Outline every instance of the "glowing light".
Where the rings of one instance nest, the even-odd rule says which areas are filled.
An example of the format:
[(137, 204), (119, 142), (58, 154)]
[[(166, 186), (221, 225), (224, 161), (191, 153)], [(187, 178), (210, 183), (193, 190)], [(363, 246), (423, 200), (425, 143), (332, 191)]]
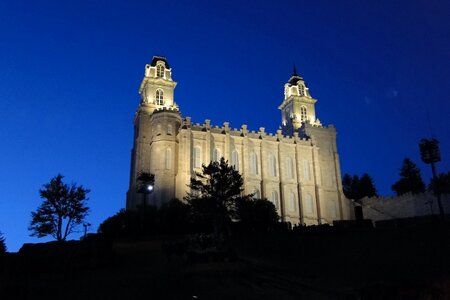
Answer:
[(147, 188), (148, 191), (152, 191), (153, 190), (153, 186), (152, 185), (148, 185)]

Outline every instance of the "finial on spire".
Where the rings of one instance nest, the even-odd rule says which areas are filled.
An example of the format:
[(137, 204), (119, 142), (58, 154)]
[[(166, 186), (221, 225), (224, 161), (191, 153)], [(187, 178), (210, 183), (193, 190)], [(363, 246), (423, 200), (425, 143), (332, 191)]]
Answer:
[(296, 66), (294, 62), (293, 67), (293, 76), (298, 76)]

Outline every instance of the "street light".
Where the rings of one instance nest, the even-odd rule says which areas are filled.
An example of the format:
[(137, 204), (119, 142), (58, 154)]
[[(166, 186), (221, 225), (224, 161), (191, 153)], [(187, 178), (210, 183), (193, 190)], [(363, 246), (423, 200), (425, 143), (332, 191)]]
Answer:
[(147, 198), (153, 191), (155, 178), (154, 174), (152, 174), (145, 172), (140, 172), (137, 177), (136, 180), (136, 184), (137, 192), (143, 194), (142, 205), (143, 205), (142, 210), (142, 227), (143, 233), (145, 230), (145, 220), (146, 218), (145, 213), (146, 215)]

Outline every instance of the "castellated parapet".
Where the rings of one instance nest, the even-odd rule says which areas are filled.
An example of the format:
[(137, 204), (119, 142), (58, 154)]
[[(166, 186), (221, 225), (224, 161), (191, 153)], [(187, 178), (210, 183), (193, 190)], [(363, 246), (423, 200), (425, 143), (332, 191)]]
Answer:
[[(282, 125), (276, 133), (268, 133), (263, 126), (257, 130), (249, 130), (245, 124), (238, 128), (232, 128), (227, 121), (220, 126), (212, 125), (210, 120), (206, 119), (203, 123), (193, 123), (190, 117), (183, 117), (174, 101), (174, 89), (176, 84), (172, 79), (171, 69), (165, 69), (168, 65), (166, 59), (156, 57), (146, 68), (146, 74), (140, 88), (141, 95), (145, 93), (145, 101), (141, 100), (134, 122), (135, 130), (131, 162), (130, 186), (127, 196), (127, 209), (134, 209), (143, 202), (144, 195), (136, 193), (136, 177), (139, 172), (148, 172), (156, 175), (154, 193), (146, 196), (151, 204), (159, 205), (173, 198), (183, 199), (188, 191), (188, 184), (204, 164), (224, 158), (243, 175), (245, 193), (252, 193), (258, 198), (266, 198), (274, 203), (282, 220), (296, 224), (313, 224), (330, 223), (334, 220), (350, 218), (349, 203), (342, 193), (339, 159), (336, 144), (336, 132), (334, 126), (324, 127), (316, 117), (314, 104), (317, 100), (312, 98), (302, 78), (294, 74), (285, 86), (286, 91), (282, 106)], [(169, 102), (164, 102), (164, 92), (170, 95)], [(154, 95), (142, 91), (154, 91)]]

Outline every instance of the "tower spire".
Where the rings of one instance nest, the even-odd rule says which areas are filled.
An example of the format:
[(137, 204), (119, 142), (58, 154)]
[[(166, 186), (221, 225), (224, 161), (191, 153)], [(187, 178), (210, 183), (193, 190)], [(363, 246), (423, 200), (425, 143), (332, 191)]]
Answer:
[(293, 75), (291, 76), (298, 76), (296, 66), (294, 62), (293, 67)]

